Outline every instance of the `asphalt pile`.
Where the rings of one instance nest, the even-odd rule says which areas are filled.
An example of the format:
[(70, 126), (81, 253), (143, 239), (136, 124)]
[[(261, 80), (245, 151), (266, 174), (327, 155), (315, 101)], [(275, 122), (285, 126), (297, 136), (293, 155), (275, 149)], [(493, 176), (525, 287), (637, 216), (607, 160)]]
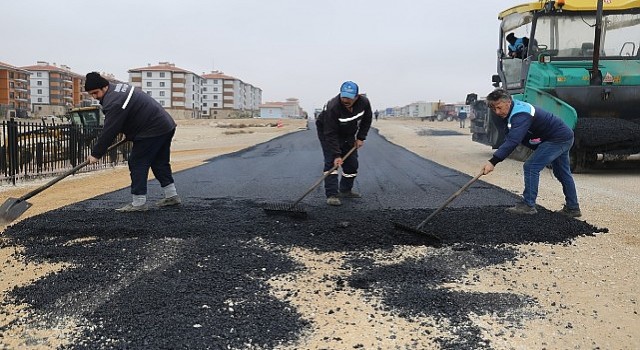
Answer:
[(309, 219), (267, 216), (259, 203), (218, 199), (186, 204), (180, 208), (151, 210), (144, 213), (117, 214), (105, 209), (86, 210), (75, 206), (63, 208), (21, 221), (6, 230), (4, 246), (25, 246), (22, 258), (30, 261), (69, 263), (72, 267), (11, 291), (10, 302), (29, 304), (29, 315), (0, 329), (0, 333), (12, 327), (57, 327), (70, 318), (77, 324), (79, 331), (65, 348), (80, 349), (146, 348), (151, 349), (257, 349), (296, 344), (303, 335), (313, 331), (314, 324), (299, 313), (288, 300), (274, 297), (266, 280), (304, 269), (287, 254), (288, 248), (299, 247), (324, 252), (344, 252), (348, 258), (341, 263), (355, 271), (347, 280), (335, 279), (335, 290), (357, 289), (382, 299), (381, 313), (410, 318), (425, 316), (450, 323), (453, 336), (436, 340), (446, 349), (469, 348), (480, 349), (491, 348), (470, 319), (470, 314), (495, 314), (516, 319), (526, 317), (536, 300), (511, 293), (472, 293), (441, 288), (443, 284), (457, 281), (471, 269), (504, 264), (519, 258), (515, 246), (530, 243), (570, 244), (573, 238), (607, 232), (583, 221), (567, 218), (542, 208), (536, 216), (507, 215), (502, 207), (447, 208), (434, 217), (423, 230), (442, 238), (442, 246), (430, 248), (428, 254), (382, 266), (376, 263), (372, 252), (392, 254), (397, 246), (424, 246), (428, 241), (427, 237), (394, 229), (393, 221), (416, 226), (429, 214), (430, 210), (358, 210), (341, 208), (309, 207)]
[[(594, 147), (612, 144), (620, 144), (633, 149), (640, 151), (640, 119), (630, 120), (615, 118), (579, 118), (575, 130), (576, 134), (581, 135), (580, 142), (585, 145)], [(603, 132), (603, 130), (608, 131), (612, 132)]]

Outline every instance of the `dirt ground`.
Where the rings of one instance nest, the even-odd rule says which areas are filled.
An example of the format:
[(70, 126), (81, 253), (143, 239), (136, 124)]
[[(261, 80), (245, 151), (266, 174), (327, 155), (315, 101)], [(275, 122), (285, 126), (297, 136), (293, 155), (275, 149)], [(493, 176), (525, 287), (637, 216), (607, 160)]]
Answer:
[[(609, 232), (596, 237), (580, 238), (570, 244), (559, 246), (536, 244), (520, 247), (527, 254), (512, 265), (474, 271), (469, 275), (481, 276), (482, 284), (457, 284), (451, 288), (466, 288), (481, 292), (509, 291), (528, 295), (537, 299), (541, 309), (550, 316), (543, 319), (535, 318), (518, 327), (498, 322), (490, 317), (477, 317), (476, 321), (485, 331), (484, 337), (497, 349), (640, 349), (640, 321), (638, 302), (640, 259), (640, 189), (638, 185), (639, 170), (607, 170), (575, 175), (584, 220), (598, 227), (607, 227)], [(326, 338), (358, 339), (369, 349), (368, 343), (383, 348), (407, 348), (420, 324), (398, 318), (392, 322), (378, 324), (376, 329), (383, 332), (389, 326), (397, 336), (393, 343), (377, 344), (370, 328), (359, 326), (366, 323), (371, 305), (356, 294), (339, 296), (350, 300), (333, 301), (329, 293), (313, 294), (300, 296), (299, 312), (317, 325), (317, 332), (308, 335), (297, 348), (316, 349), (326, 347)], [(406, 148), (425, 158), (473, 176), (479, 172), (483, 163), (492, 156), (490, 147), (472, 142), (468, 129), (459, 128), (457, 122), (423, 122), (412, 120), (378, 120), (373, 125), (390, 141)], [(221, 121), (192, 120), (180, 122), (173, 145), (172, 166), (177, 171), (193, 167), (214, 156), (233, 152), (305, 127), (304, 120), (285, 120), (282, 127), (265, 126), (229, 127), (228, 123), (249, 125), (261, 123), (251, 120)], [(30, 201), (34, 205), (21, 219), (129, 186), (128, 170), (125, 166), (70, 177)], [(66, 266), (26, 263), (19, 258), (20, 247), (0, 250), (0, 328), (27, 306), (10, 305), (4, 299), (7, 292), (17, 286), (28, 284)], [(291, 279), (301, 291), (306, 284), (316, 283), (322, 276), (345, 273), (338, 265), (341, 257), (294, 249), (291, 257), (306, 266), (309, 274)], [(522, 190), (522, 163), (507, 159), (482, 180), (516, 193)], [(559, 209), (563, 203), (561, 188), (549, 171), (542, 175), (538, 204), (550, 209)], [(35, 183), (0, 187), (1, 197), (16, 197), (47, 181), (42, 180)], [(29, 348), (19, 334), (3, 334), (0, 343), (7, 348)], [(351, 310), (344, 310), (344, 316), (322, 314), (319, 310), (336, 303), (353, 305)], [(457, 132), (461, 135), (440, 136), (424, 130), (441, 130)], [(284, 290), (292, 285), (284, 286), (274, 282), (273, 288)], [(419, 249), (413, 248), (412, 254), (420, 254)]]

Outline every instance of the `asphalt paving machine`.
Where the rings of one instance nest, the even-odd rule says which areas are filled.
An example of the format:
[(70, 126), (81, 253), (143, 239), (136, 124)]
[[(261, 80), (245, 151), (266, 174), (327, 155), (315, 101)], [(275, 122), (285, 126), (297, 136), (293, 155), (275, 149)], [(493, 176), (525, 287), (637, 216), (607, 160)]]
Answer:
[[(617, 160), (636, 159), (640, 154), (640, 0), (542, 0), (512, 7), (499, 13), (500, 31), (497, 58), (497, 74), (492, 77), (493, 86), (505, 88), (514, 98), (536, 105), (559, 116), (575, 130), (575, 142), (571, 152), (571, 165), (575, 173), (592, 167), (598, 162)], [(474, 141), (498, 148), (504, 139), (504, 133), (495, 126), (496, 117), (487, 107), (486, 102), (481, 99), (473, 102), (470, 114), (472, 137)], [(522, 58), (510, 58), (506, 37), (512, 32), (519, 38), (529, 38)]]

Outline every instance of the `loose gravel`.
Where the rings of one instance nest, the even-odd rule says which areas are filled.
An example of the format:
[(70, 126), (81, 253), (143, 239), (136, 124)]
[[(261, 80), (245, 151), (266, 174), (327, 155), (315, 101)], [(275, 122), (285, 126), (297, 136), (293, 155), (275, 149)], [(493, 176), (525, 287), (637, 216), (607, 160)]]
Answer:
[[(77, 206), (66, 207), (22, 221), (7, 229), (3, 246), (23, 245), (22, 258), (29, 261), (66, 263), (72, 267), (11, 291), (9, 299), (14, 304), (29, 304), (29, 314), (0, 329), (0, 333), (14, 327), (54, 328), (72, 324), (76, 327), (65, 348), (74, 349), (269, 349), (294, 345), (317, 325), (301, 316), (286, 297), (276, 298), (268, 282), (303, 269), (287, 252), (298, 247), (320, 252), (340, 252), (345, 254), (344, 267), (352, 272), (347, 279), (328, 277), (335, 291), (358, 290), (380, 302), (371, 318), (400, 317), (424, 323), (425, 330), (446, 324), (451, 334), (435, 338), (443, 349), (491, 349), (491, 344), (482, 339), (481, 331), (471, 319), (474, 315), (494, 314), (515, 321), (525, 317), (538, 317), (533, 298), (506, 290), (499, 293), (483, 293), (447, 288), (448, 283), (466, 280), (470, 271), (507, 264), (521, 258), (517, 246), (535, 243), (570, 245), (574, 238), (608, 232), (580, 220), (570, 219), (542, 208), (536, 216), (517, 216), (504, 213), (504, 206), (464, 208), (447, 208), (434, 217), (424, 230), (441, 238), (444, 245), (391, 263), (381, 264), (376, 259), (381, 255), (395, 256), (405, 247), (424, 247), (425, 237), (393, 229), (392, 220), (415, 226), (429, 214), (429, 210), (365, 210), (309, 206), (308, 220), (267, 216), (257, 202), (215, 199), (187, 203), (182, 207), (119, 215), (107, 209), (86, 210)], [(353, 343), (348, 347), (359, 348), (363, 344)]]

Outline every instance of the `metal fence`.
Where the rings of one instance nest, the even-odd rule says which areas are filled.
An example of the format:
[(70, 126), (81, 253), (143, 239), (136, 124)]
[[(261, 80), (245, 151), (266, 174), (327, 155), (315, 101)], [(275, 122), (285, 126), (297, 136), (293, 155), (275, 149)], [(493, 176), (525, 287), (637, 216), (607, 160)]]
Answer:
[[(14, 184), (18, 181), (35, 177), (52, 176), (62, 173), (85, 161), (95, 143), (97, 135), (101, 132), (102, 127), (89, 127), (72, 124), (60, 124), (41, 122), (24, 122), (11, 119), (0, 122), (1, 133), (0, 146), (0, 182)], [(97, 163), (83, 168), (79, 171), (84, 172), (115, 165), (127, 161), (130, 150), (130, 142), (125, 144), (113, 150)]]

